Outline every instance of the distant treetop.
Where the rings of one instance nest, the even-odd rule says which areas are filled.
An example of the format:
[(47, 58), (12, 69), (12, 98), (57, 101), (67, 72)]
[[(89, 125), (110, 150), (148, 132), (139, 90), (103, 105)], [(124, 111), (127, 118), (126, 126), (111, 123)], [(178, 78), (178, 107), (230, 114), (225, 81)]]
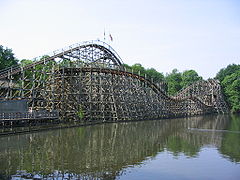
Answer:
[(18, 60), (15, 58), (13, 53), (11, 49), (5, 48), (1, 45), (0, 46), (0, 70), (5, 69), (5, 68), (13, 66), (18, 64)]

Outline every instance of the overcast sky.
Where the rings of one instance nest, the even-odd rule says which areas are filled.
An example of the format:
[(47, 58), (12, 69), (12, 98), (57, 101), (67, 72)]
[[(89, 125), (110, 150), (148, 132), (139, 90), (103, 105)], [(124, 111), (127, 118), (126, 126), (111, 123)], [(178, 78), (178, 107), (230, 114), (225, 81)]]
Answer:
[(12, 49), (18, 59), (30, 59), (81, 41), (103, 39), (104, 28), (108, 36), (110, 32), (114, 40), (111, 43), (108, 37), (106, 41), (118, 52), (124, 62), (131, 65), (135, 63), (139, 63), (148, 68), (153, 67), (157, 70), (164, 73), (170, 72), (174, 67), (181, 71), (192, 69), (196, 70), (199, 74), (205, 78), (214, 77), (219, 70), (231, 63), (240, 63), (240, 0), (84, 0), (0, 0), (0, 45), (7, 47)]

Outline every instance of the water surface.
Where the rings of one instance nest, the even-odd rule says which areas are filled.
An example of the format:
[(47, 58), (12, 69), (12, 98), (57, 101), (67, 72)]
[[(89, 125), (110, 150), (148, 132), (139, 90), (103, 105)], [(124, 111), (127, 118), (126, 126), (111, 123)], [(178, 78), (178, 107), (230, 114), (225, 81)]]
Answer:
[(18, 135), (6, 137), (0, 137), (0, 179), (31, 179), (35, 178), (56, 179), (89, 179), (177, 179), (240, 179), (240, 116), (220, 115), (222, 116), (206, 116), (161, 120), (103, 124), (91, 126), (54, 130), (22, 135)]

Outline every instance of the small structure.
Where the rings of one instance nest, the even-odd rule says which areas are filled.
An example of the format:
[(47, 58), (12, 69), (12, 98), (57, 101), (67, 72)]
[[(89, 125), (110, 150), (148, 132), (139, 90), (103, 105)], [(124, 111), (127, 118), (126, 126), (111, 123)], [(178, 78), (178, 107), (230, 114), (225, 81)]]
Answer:
[(28, 101), (26, 99), (23, 99), (19, 100), (4, 100), (0, 101), (0, 113), (26, 113), (28, 110), (28, 103), (27, 105)]

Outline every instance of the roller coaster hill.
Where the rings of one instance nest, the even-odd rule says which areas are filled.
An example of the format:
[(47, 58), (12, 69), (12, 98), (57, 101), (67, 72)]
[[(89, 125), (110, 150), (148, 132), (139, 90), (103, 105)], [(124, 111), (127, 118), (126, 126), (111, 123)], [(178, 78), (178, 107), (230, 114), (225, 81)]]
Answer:
[(228, 113), (228, 108), (221, 92), (221, 88), (218, 81), (212, 79), (207, 81), (199, 81), (180, 91), (174, 96), (168, 96), (164, 88), (164, 82), (156, 83), (144, 76), (126, 70), (120, 57), (108, 44), (100, 41), (90, 41), (73, 45), (37, 59), (31, 64), (14, 66), (0, 71), (0, 119), (5, 121), (29, 119), (40, 119), (42, 122), (45, 119), (55, 119), (56, 122), (67, 121), (82, 122), (80, 123), (129, 121), (190, 116), (214, 113)]

